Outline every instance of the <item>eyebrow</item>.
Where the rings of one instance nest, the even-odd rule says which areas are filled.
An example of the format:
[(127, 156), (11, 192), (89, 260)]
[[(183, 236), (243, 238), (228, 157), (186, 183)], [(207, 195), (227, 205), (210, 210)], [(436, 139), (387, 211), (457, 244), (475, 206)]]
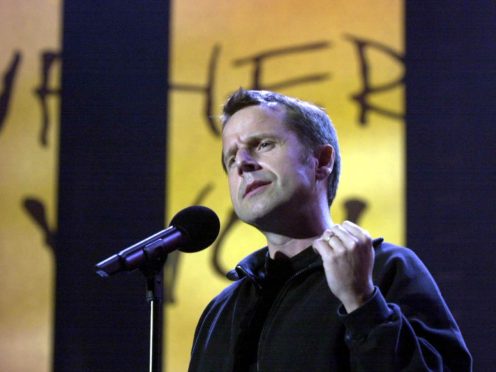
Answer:
[[(270, 132), (259, 132), (261, 133), (256, 133), (248, 136), (248, 137), (241, 141), (242, 144), (251, 145), (252, 145), (259, 142), (263, 139), (265, 139), (269, 138), (276, 139), (280, 137), (275, 134)], [(226, 153), (224, 155), (224, 150), (223, 148), (222, 157), (222, 163), (225, 170), (225, 161), (233, 154), (238, 150), (239, 146), (235, 143), (234, 145), (227, 149)]]

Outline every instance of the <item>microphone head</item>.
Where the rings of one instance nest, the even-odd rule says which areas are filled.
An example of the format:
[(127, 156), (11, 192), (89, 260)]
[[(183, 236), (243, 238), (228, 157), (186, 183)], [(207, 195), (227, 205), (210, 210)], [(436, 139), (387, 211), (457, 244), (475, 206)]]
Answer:
[(170, 225), (178, 229), (188, 237), (187, 241), (179, 250), (183, 252), (195, 252), (204, 249), (213, 243), (217, 237), (220, 229), (220, 222), (216, 214), (209, 208), (202, 206), (192, 206), (182, 210), (175, 215), (171, 221)]

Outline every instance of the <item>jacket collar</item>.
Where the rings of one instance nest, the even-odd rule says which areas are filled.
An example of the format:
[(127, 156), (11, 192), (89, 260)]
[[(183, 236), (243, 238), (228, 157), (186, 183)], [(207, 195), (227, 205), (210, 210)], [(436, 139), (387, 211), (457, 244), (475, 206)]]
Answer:
[[(242, 279), (243, 277), (247, 277), (259, 285), (264, 278), (265, 274), (265, 263), (269, 258), (268, 246), (258, 250), (249, 255), (239, 262), (233, 270), (229, 271), (226, 275), (227, 278), (232, 281), (236, 281)], [(315, 254), (315, 258), (308, 267), (320, 266), (322, 262), (319, 255)], [(374, 248), (378, 248), (382, 243), (384, 239), (381, 237), (373, 240), (372, 244)]]
[[(246, 277), (255, 283), (260, 289), (261, 287), (266, 275), (266, 269), (270, 259), (268, 249), (267, 247), (266, 247), (256, 251), (243, 259), (234, 269), (227, 273), (227, 278), (233, 281), (236, 281)], [(295, 272), (304, 271), (311, 268), (315, 268), (322, 265), (322, 261), (319, 255), (313, 251), (309, 246), (307, 250), (303, 251), (293, 258), (299, 257), (299, 264), (296, 265)]]
[(244, 277), (248, 277), (256, 282), (263, 278), (264, 274), (264, 268), (265, 262), (269, 255), (268, 250), (268, 246), (258, 250), (249, 255), (239, 262), (233, 270), (229, 271), (226, 275), (229, 280), (235, 281), (240, 279)]

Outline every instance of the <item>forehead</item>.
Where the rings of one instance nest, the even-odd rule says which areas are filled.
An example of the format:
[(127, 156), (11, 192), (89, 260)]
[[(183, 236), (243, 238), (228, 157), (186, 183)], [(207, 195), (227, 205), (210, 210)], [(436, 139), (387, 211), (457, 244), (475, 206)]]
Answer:
[(285, 118), (285, 109), (279, 105), (275, 104), (271, 105), (263, 105), (249, 106), (238, 111), (230, 117), (224, 126), (222, 134), (222, 140), (224, 145), (234, 140), (243, 140), (259, 133), (278, 132), (286, 132), (288, 127), (284, 124)]

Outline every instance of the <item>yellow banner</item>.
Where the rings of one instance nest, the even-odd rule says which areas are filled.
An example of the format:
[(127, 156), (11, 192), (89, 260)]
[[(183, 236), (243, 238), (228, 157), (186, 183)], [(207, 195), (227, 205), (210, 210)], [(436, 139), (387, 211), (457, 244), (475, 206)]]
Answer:
[(325, 1), (321, 0), (295, 1), (203, 1), (183, 0), (173, 2), (171, 70), (169, 102), (170, 108), (168, 145), (168, 217), (190, 204), (203, 204), (216, 211), (222, 223), (220, 236), (212, 247), (202, 252), (170, 257), (167, 270), (169, 301), (166, 314), (166, 370), (183, 371), (187, 369), (194, 330), (200, 315), (208, 301), (230, 283), (221, 275), (250, 252), (265, 245), (263, 235), (233, 218), (225, 175), (220, 164), (221, 141), (218, 117), (224, 99), (239, 87), (273, 90), (316, 103), (328, 111), (338, 131), (343, 161), (343, 170), (337, 197), (332, 208), (333, 221), (337, 222), (347, 219), (354, 220), (375, 235), (400, 244), (404, 244), (405, 214), (404, 187), (404, 119), (403, 2), (354, 0)]
[(2, 37), (0, 52), (0, 276), (0, 371), (51, 371), (52, 347), (54, 280), (53, 238), (56, 228), (56, 177), (58, 145), (60, 73), (61, 69), (60, 48), (61, 2), (52, 0), (36, 1), (3, 0), (0, 4), (0, 33)]

